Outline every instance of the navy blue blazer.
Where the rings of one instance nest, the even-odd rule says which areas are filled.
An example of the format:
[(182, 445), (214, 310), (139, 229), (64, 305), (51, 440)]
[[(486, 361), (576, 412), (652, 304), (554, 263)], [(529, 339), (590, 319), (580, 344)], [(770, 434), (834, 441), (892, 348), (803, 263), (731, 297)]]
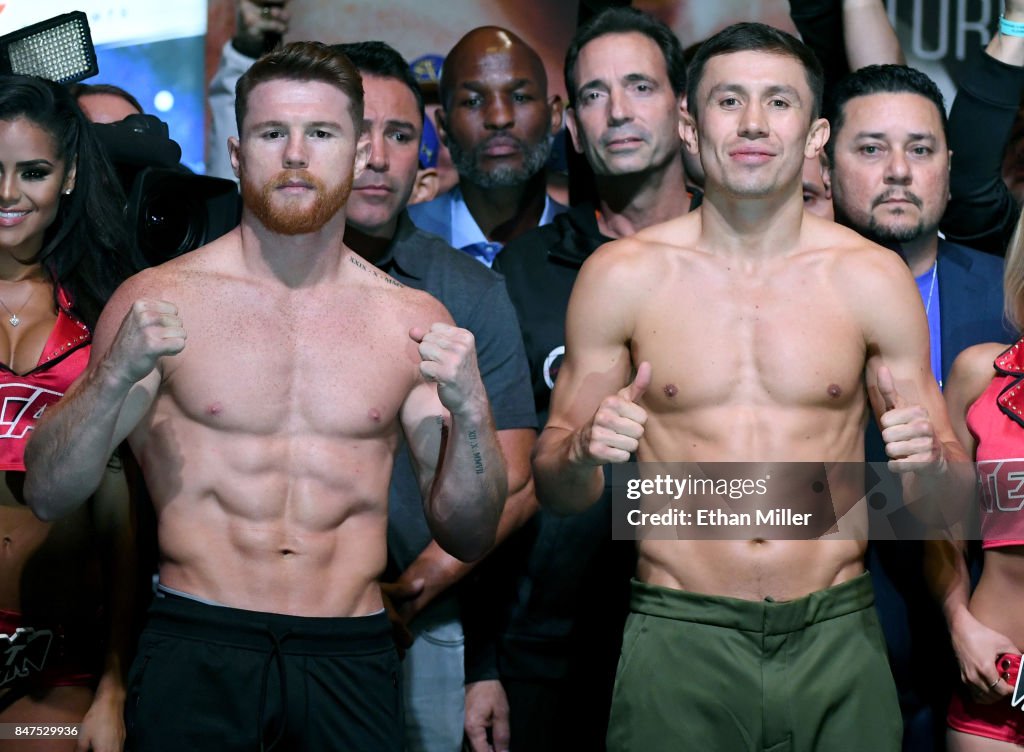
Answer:
[(947, 379), (953, 362), (958, 354), (968, 347), (985, 342), (1000, 342), (1012, 344), (1018, 335), (1004, 319), (1002, 277), (1004, 259), (940, 239), (938, 250), (937, 279), (940, 298), (940, 310), (943, 382)]

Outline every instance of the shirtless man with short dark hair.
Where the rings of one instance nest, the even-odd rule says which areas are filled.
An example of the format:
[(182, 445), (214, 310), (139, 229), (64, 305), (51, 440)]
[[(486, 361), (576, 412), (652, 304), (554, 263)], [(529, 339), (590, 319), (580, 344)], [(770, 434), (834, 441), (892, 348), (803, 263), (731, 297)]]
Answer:
[(345, 201), (367, 159), (368, 141), (362, 135), (362, 92), (359, 74), (344, 55), (316, 43), (295, 43), (258, 61), (239, 83), (239, 138), (230, 145), (245, 208), (240, 228), (210, 245), (129, 279), (115, 294), (99, 322), (90, 368), (38, 430), (29, 450), (26, 496), (38, 515), (52, 519), (70, 511), (95, 488), (108, 454), (126, 437), (140, 462), (158, 517), (161, 596), (155, 601), (129, 682), (128, 721), (131, 749), (253, 749), (282, 740), (287, 748), (401, 750), (399, 669), (377, 581), (385, 565), (386, 500), (393, 456), (403, 431), (417, 466), (427, 517), (436, 540), (457, 558), (479, 558), (492, 545), (506, 490), (505, 472), (469, 332), (455, 327), (441, 303), (375, 270), (344, 245)]
[[(690, 68), (685, 146), (700, 156), (707, 178), (701, 209), (606, 245), (586, 261), (574, 287), (567, 320), (566, 354), (554, 390), (550, 418), (535, 450), (534, 469), (540, 503), (576, 511), (597, 500), (604, 483), (601, 464), (627, 461), (634, 451), (642, 462), (749, 462), (787, 464), (863, 462), (863, 430), (870, 406), (880, 418), (893, 468), (903, 473), (911, 499), (945, 484), (955, 461), (963, 459), (929, 370), (926, 323), (913, 280), (899, 258), (848, 230), (804, 212), (801, 185), (803, 159), (817, 155), (828, 137), (828, 123), (818, 117), (822, 74), (809, 49), (789, 35), (759, 24), (738, 24), (705, 42)], [(897, 749), (900, 743), (899, 709), (862, 561), (863, 540), (774, 540), (734, 536), (733, 540), (640, 540), (638, 569), (618, 672), (608, 739), (608, 750), (762, 750)], [(853, 476), (828, 485), (839, 514), (864, 494)], [(862, 505), (848, 516), (866, 518)]]

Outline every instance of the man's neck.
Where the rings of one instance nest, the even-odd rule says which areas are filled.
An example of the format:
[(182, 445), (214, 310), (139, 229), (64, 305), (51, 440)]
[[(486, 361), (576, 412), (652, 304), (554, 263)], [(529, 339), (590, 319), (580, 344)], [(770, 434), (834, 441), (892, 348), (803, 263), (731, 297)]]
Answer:
[(347, 250), (343, 242), (345, 226), (344, 213), (340, 212), (317, 232), (300, 235), (283, 235), (271, 232), (250, 214), (244, 211), (240, 227), (241, 251), (246, 268), (255, 276), (260, 278), (273, 277), (286, 286), (295, 289), (312, 287), (322, 282), (328, 282), (337, 278), (341, 268), (341, 261)]
[(596, 180), (598, 199), (597, 204), (599, 212), (598, 223), (600, 232), (607, 237), (616, 238), (628, 237), (645, 228), (675, 218), (688, 211), (690, 199), (686, 188), (682, 157), (678, 156), (663, 167), (654, 171), (618, 176), (598, 176)]
[(929, 271), (937, 260), (938, 236), (936, 231), (924, 232), (918, 239), (899, 244), (901, 254), (915, 276), (919, 276)]
[(795, 183), (792, 187), (778, 190), (764, 198), (737, 197), (726, 194), (717, 187), (707, 186), (701, 206), (701, 242), (717, 254), (752, 260), (779, 256), (790, 253), (800, 244), (804, 212), (800, 183)]
[(511, 187), (483, 188), (461, 178), (459, 187), (468, 210), (487, 239), (491, 241), (506, 244), (523, 233), (537, 226), (543, 214), (546, 194), (545, 178), (543, 169), (523, 184)]

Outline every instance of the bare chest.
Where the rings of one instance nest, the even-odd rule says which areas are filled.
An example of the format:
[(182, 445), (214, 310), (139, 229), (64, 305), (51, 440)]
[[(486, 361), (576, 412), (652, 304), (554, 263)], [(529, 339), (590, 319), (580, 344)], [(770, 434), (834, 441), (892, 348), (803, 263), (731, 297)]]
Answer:
[(401, 405), (416, 378), (415, 346), (399, 318), (376, 302), (323, 299), (289, 307), (255, 305), (248, 303), (219, 306), (215, 313), (207, 306), (191, 306), (181, 311), (188, 337), (184, 352), (164, 362), (165, 377), (160, 398), (194, 421), (220, 429), (256, 433), (306, 432), (329, 436), (368, 437), (392, 431)]
[(653, 405), (670, 411), (715, 406), (847, 406), (861, 398), (863, 369), (866, 355), (863, 333), (854, 315), (843, 305), (827, 280), (813, 270), (771, 280), (723, 270), (669, 280), (654, 296), (638, 318), (633, 343), (634, 362), (648, 360), (652, 363), (654, 383), (646, 398)]

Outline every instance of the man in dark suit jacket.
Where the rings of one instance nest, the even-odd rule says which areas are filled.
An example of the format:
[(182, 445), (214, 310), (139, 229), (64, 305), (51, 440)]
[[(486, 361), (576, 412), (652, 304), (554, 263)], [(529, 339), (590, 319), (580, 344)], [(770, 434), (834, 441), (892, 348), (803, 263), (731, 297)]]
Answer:
[[(837, 220), (901, 254), (918, 282), (931, 336), (933, 374), (941, 387), (956, 356), (964, 349), (979, 342), (1014, 341), (1015, 336), (1003, 318), (1002, 259), (939, 238), (938, 225), (948, 203), (950, 153), (947, 146), (945, 110), (939, 90), (926, 75), (907, 66), (885, 65), (862, 68), (841, 81), (832, 94), (832, 134), (827, 146), (832, 168), (833, 197)], [(873, 542), (868, 548), (868, 567), (874, 579), (877, 607), (886, 637), (904, 716), (904, 750), (943, 749), (946, 704), (957, 675), (941, 613), (929, 597), (923, 574), (922, 541)], [(880, 435), (871, 423), (866, 438), (866, 457), (871, 463), (887, 460)]]
[(1018, 335), (1004, 318), (1002, 281), (1003, 259), (939, 238), (937, 260), (937, 275), (941, 329), (941, 371), (940, 384), (944, 383), (957, 355), (966, 348), (980, 342), (1001, 341), (1011, 344)]

